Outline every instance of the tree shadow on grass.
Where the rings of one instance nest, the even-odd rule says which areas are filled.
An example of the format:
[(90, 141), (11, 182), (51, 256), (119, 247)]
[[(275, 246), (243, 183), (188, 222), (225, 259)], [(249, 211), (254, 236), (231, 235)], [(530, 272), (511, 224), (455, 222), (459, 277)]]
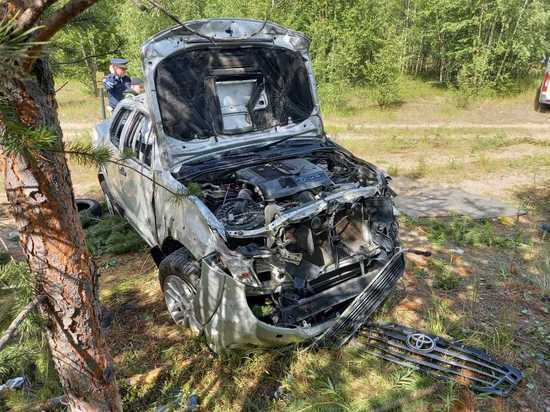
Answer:
[[(382, 375), (400, 368), (377, 360), (366, 362), (356, 371), (347, 362), (359, 357), (349, 352), (327, 350), (306, 354), (305, 362), (298, 348), (237, 352), (217, 356), (208, 350), (203, 339), (192, 337), (172, 324), (159, 291), (151, 294), (145, 282), (137, 281), (110, 296), (107, 303), (113, 312), (114, 321), (108, 336), (117, 367), (126, 410), (141, 410), (171, 403), (183, 404), (192, 392), (200, 396), (203, 410), (225, 410), (256, 411), (290, 407), (341, 410), (353, 407), (357, 398), (367, 398), (368, 410), (405, 395), (411, 390), (395, 386), (390, 389), (381, 387), (361, 396), (342, 387), (350, 383), (350, 373), (357, 380), (374, 367)], [(399, 286), (376, 316), (377, 320), (386, 320), (449, 336), (486, 349), (499, 358), (529, 372), (528, 382), (535, 382), (536, 390), (527, 390), (524, 383), (508, 398), (502, 401), (489, 399), (479, 400), (469, 391), (461, 391), (456, 402), (463, 405), (472, 403), (480, 410), (501, 406), (511, 410), (540, 407), (542, 399), (536, 382), (544, 382), (547, 376), (535, 361), (524, 356), (526, 351), (541, 351), (540, 340), (535, 334), (535, 322), (544, 318), (539, 306), (539, 291), (524, 283), (520, 275), (513, 272), (499, 273), (500, 265), (521, 264), (522, 260), (507, 248), (455, 244), (449, 241), (438, 244), (429, 242), (427, 233), (431, 228), (420, 223), (408, 222), (402, 226), (403, 245), (433, 250), (434, 255), (430, 260), (413, 255), (408, 256), (408, 270)], [(434, 261), (448, 269), (460, 281), (450, 290), (434, 286), (435, 274), (441, 268)], [(276, 400), (273, 395), (281, 384), (295, 399)], [(430, 405), (438, 405), (445, 394), (442, 389), (425, 400)], [(129, 382), (129, 378), (139, 373), (145, 377), (137, 384)], [(515, 230), (502, 225), (496, 228), (504, 235)], [(523, 308), (528, 308), (529, 318), (520, 315)], [(148, 373), (155, 375), (149, 380), (145, 379)], [(522, 348), (518, 348), (516, 342), (521, 342)]]
[(269, 408), (274, 393), (287, 374), (295, 356), (295, 348), (281, 348), (274, 350), (234, 351), (218, 355), (211, 352), (203, 338), (194, 336), (174, 324), (168, 314), (160, 291), (152, 292), (146, 283), (138, 280), (121, 287), (104, 302), (111, 313), (112, 323), (107, 332), (107, 337), (115, 363), (125, 410), (142, 410), (163, 405), (178, 407), (184, 406), (191, 394), (199, 395), (202, 410), (265, 410)]

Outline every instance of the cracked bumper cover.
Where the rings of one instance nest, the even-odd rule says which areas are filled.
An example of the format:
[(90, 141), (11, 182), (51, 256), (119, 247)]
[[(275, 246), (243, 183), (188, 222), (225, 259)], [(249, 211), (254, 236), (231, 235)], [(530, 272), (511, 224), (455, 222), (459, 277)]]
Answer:
[(333, 324), (334, 320), (328, 321), (321, 324), (306, 328), (299, 327), (293, 328), (278, 327), (258, 320), (248, 305), (244, 285), (225, 273), (213, 264), (204, 260), (202, 263), (200, 287), (195, 300), (195, 312), (200, 322), (203, 326), (212, 350), (218, 353), (226, 349), (254, 347), (272, 347), (301, 342), (316, 337)]
[[(352, 324), (363, 324), (382, 302), (404, 272), (403, 252), (399, 251), (394, 256), (374, 277), (362, 292), (340, 316), (325, 322), (309, 327), (300, 327), (290, 328), (274, 326), (259, 320), (249, 307), (245, 290), (245, 285), (237, 281), (208, 260), (204, 260), (202, 264), (201, 284), (195, 302), (195, 312), (200, 322), (203, 326), (212, 350), (218, 353), (226, 349), (254, 347), (272, 347), (312, 340), (324, 336), (336, 326), (349, 321), (349, 311), (357, 305), (361, 305), (361, 310), (352, 310), (355, 315), (362, 314), (360, 321)], [(344, 328), (346, 335), (353, 334), (355, 330), (351, 332)], [(362, 302), (367, 298), (368, 302)]]

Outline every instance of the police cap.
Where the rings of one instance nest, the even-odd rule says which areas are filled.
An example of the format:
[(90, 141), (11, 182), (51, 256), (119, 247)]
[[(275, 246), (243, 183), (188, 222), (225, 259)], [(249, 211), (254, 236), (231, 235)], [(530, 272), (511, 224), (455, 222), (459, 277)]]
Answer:
[(126, 66), (128, 63), (128, 59), (122, 58), (114, 58), (112, 59), (111, 60), (111, 64), (121, 67), (126, 67)]

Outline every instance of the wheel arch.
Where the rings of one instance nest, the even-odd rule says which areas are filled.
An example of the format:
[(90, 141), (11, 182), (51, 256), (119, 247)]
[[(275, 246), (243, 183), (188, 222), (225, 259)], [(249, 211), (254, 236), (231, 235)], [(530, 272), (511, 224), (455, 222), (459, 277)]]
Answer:
[(190, 252), (181, 242), (177, 240), (172, 237), (168, 237), (163, 240), (161, 244), (153, 247), (150, 250), (151, 255), (156, 265), (159, 266), (163, 259), (172, 253), (180, 249), (184, 249), (191, 257), (192, 255)]

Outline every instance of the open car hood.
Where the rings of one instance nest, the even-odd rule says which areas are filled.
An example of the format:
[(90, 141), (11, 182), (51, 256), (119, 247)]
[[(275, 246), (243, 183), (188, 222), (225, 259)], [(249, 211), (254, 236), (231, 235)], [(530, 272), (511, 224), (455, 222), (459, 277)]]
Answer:
[(309, 54), (309, 39), (303, 35), (269, 22), (239, 19), (210, 19), (187, 22), (159, 33), (144, 43), (141, 50), (147, 102), (159, 139), (163, 139), (169, 164), (175, 165), (216, 152), (265, 143), (298, 133), (302, 137), (320, 137), (323, 133), (318, 100)]

